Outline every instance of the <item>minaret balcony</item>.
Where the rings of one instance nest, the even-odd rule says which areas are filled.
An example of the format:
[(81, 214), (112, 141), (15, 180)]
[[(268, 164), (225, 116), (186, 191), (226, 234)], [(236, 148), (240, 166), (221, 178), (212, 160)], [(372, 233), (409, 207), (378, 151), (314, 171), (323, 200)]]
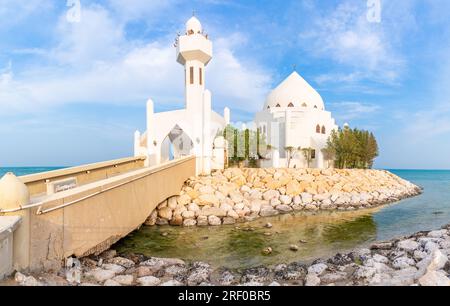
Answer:
[(179, 41), (177, 47), (177, 60), (180, 64), (185, 65), (189, 61), (196, 60), (200, 61), (206, 65), (209, 63), (212, 58), (213, 54), (212, 42), (204, 36), (200, 34), (196, 34), (188, 36), (183, 36), (179, 37)]

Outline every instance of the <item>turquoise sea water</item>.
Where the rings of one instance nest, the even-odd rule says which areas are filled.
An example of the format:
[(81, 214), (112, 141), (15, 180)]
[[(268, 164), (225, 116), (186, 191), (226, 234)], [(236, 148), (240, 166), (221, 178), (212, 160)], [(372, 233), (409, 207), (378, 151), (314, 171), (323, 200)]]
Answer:
[(424, 193), (420, 196), (413, 198), (404, 200), (394, 205), (388, 206), (372, 216), (377, 226), (377, 239), (386, 239), (401, 235), (407, 235), (418, 231), (435, 229), (450, 223), (450, 171), (446, 170), (390, 170), (391, 172), (424, 188)]
[(9, 172), (13, 172), (16, 176), (20, 176), (38, 173), (56, 170), (64, 168), (65, 167), (0, 167), (0, 178), (5, 174)]

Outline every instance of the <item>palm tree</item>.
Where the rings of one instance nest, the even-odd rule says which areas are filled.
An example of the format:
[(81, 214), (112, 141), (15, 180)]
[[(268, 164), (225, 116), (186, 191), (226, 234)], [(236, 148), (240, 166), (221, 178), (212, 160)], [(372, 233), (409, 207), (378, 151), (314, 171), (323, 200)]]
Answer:
[(303, 148), (302, 151), (306, 161), (307, 161), (307, 167), (310, 168), (310, 165), (313, 158), (313, 154), (314, 150), (313, 148)]
[(285, 148), (285, 152), (286, 150), (288, 164), (287, 165), (289, 169), (292, 160), (297, 152), (297, 148), (290, 146), (286, 147)]

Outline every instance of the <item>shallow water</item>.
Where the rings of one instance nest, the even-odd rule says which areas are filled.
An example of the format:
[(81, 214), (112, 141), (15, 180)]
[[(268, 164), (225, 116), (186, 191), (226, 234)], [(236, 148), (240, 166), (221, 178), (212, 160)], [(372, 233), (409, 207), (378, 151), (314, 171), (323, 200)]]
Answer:
[[(450, 223), (450, 171), (431, 171), (391, 170), (396, 174), (425, 188), (423, 195), (380, 208), (353, 212), (331, 212), (311, 214), (286, 215), (261, 219), (254, 222), (232, 226), (226, 226), (214, 228), (203, 228), (145, 227), (119, 242), (115, 247), (121, 253), (135, 252), (150, 256), (182, 258), (189, 261), (200, 260), (208, 262), (216, 266), (225, 266), (231, 268), (244, 268), (264, 264), (269, 265), (282, 262), (304, 261), (308, 262), (317, 258), (330, 256), (338, 252), (343, 252), (367, 245), (374, 241), (390, 239), (424, 230), (431, 230)], [(273, 253), (268, 256), (263, 256), (262, 251), (265, 247), (273, 247)], [(295, 252), (288, 250), (291, 244), (299, 245), (299, 251)], [(273, 224), (273, 229), (265, 229), (264, 225), (268, 222)], [(248, 226), (254, 230), (248, 231)]]
[[(263, 218), (250, 223), (229, 226), (202, 228), (176, 228), (167, 226), (161, 227), (145, 227), (131, 235), (114, 247), (121, 253), (139, 253), (149, 256), (182, 258), (189, 261), (198, 260), (205, 261), (217, 266), (225, 266), (231, 268), (238, 268), (249, 267), (262, 264), (270, 264), (287, 261), (312, 260), (322, 255), (330, 255), (334, 252), (348, 249), (356, 245), (375, 240), (376, 236), (376, 225), (369, 210), (349, 213), (326, 213), (315, 215), (286, 215), (269, 218)], [(273, 253), (269, 256), (262, 255), (262, 250), (269, 246), (273, 248)], [(293, 244), (299, 246), (299, 252), (293, 252), (288, 249)], [(274, 228), (268, 229), (263, 227), (268, 222), (272, 223)], [(168, 236), (162, 236), (165, 232)]]

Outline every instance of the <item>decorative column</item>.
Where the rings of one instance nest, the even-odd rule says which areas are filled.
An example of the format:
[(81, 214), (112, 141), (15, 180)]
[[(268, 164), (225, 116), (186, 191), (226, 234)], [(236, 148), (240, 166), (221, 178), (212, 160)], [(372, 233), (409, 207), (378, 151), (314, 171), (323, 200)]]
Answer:
[(140, 156), (141, 152), (141, 144), (140, 146), (141, 139), (141, 135), (140, 131), (137, 130), (134, 135), (134, 156), (136, 157)]
[(272, 164), (273, 168), (279, 168), (280, 166), (280, 154), (278, 149), (274, 149), (272, 155)]
[(230, 109), (227, 107), (224, 108), (224, 114), (225, 124), (227, 127), (230, 123), (231, 116)]
[(151, 166), (155, 165), (159, 163), (158, 156), (157, 151), (156, 153), (155, 147), (156, 147), (154, 143), (155, 139), (154, 114), (154, 103), (150, 98), (147, 102), (147, 114), (146, 118), (147, 132), (147, 155), (146, 166)]
[(285, 113), (285, 143), (286, 147), (291, 146), (290, 139), (291, 120), (291, 112), (288, 108)]
[(203, 174), (208, 175), (211, 173), (211, 169), (212, 147), (213, 143), (211, 137), (211, 92), (205, 89), (203, 99), (203, 129), (202, 133), (203, 137), (202, 146), (203, 146), (202, 155), (202, 170)]

